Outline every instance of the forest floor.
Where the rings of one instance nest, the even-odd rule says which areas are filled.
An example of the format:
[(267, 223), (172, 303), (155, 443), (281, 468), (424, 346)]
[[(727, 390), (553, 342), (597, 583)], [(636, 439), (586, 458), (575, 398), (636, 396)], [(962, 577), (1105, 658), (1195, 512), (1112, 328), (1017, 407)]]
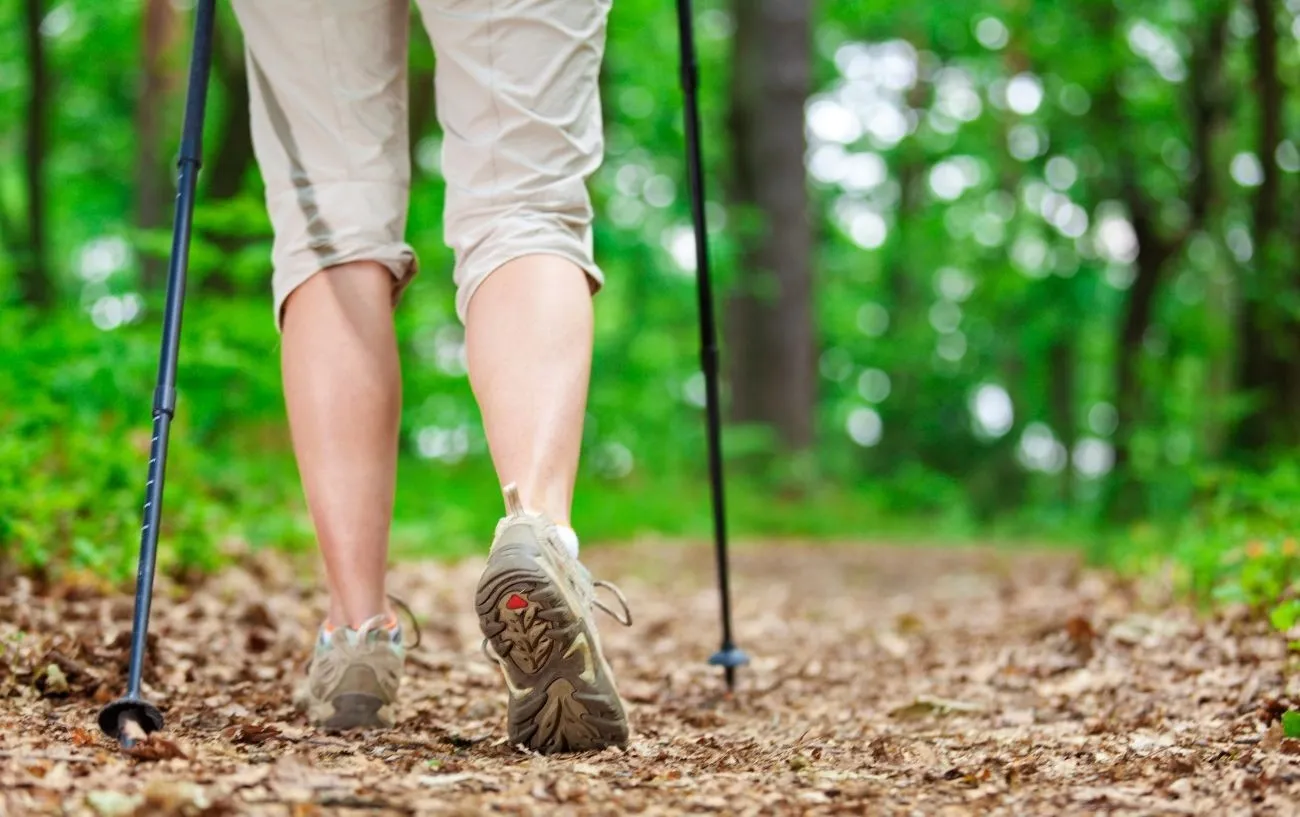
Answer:
[(129, 755), (101, 736), (93, 723), (98, 706), (121, 693), (131, 600), (78, 584), (42, 589), (20, 580), (0, 601), (0, 814), (299, 815), (332, 814), (918, 814), (1300, 814), (1300, 740), (1285, 739), (1277, 718), (1300, 701), (1300, 681), (1282, 639), (1240, 614), (1202, 618), (1157, 591), (1086, 569), (1065, 553), (863, 546), (752, 545), (737, 548), (733, 558), (737, 639), (753, 658), (734, 697), (726, 696), (719, 671), (704, 663), (717, 644), (717, 607), (710, 549), (651, 543), (587, 550), (595, 573), (622, 584), (638, 620), (626, 631), (610, 620), (602, 630), (635, 730), (628, 749), (571, 757), (532, 757), (505, 744), (503, 688), (482, 654), (470, 601), (482, 560), (401, 565), (393, 585), (423, 620), (423, 644), (411, 651), (400, 728), (362, 736), (323, 735), (308, 728), (292, 708), (290, 688), (300, 675), (322, 599), (299, 564), (265, 553), (189, 588), (162, 583), (154, 614), (149, 694), (167, 712), (167, 727)]

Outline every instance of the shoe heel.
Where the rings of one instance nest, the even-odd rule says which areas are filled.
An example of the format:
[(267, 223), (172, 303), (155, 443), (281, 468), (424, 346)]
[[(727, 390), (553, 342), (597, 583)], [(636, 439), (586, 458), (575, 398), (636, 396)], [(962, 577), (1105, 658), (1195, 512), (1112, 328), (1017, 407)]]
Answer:
[(323, 725), (326, 730), (344, 731), (357, 728), (377, 729), (388, 727), (380, 713), (384, 705), (383, 700), (376, 696), (363, 693), (344, 693), (335, 697), (330, 703), (334, 713), (324, 721)]

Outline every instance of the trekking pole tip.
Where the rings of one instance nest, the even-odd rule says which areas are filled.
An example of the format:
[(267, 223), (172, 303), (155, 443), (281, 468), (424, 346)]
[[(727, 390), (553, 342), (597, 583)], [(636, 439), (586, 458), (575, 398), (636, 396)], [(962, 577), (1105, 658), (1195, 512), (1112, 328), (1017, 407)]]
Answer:
[(736, 671), (737, 668), (748, 664), (750, 659), (744, 651), (733, 645), (726, 645), (709, 659), (709, 664), (724, 667), (728, 691), (734, 691)]
[[(141, 733), (148, 734), (163, 729), (164, 721), (161, 711), (143, 699), (128, 697), (124, 697), (105, 706), (99, 713), (98, 724), (103, 732), (126, 748), (130, 748), (135, 742), (135, 736)], [(128, 724), (135, 724), (140, 731), (129, 729)]]

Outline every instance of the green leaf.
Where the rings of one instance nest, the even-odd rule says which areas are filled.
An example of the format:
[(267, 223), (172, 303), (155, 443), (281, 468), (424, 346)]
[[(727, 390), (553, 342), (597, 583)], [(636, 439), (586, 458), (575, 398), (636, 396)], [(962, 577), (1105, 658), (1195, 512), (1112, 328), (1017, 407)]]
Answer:
[(1282, 721), (1284, 736), (1290, 738), (1300, 738), (1300, 710), (1290, 710), (1282, 715)]
[(1300, 599), (1292, 599), (1277, 606), (1270, 615), (1270, 620), (1274, 627), (1280, 631), (1285, 632), (1290, 630), (1300, 618)]

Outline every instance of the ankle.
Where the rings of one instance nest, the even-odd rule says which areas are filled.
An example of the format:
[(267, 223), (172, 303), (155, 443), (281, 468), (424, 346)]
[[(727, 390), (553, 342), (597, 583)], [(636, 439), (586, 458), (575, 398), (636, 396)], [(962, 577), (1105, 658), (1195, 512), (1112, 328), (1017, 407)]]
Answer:
[(379, 619), (383, 619), (378, 628), (390, 630), (398, 626), (399, 620), (395, 610), (386, 607), (382, 612), (369, 616), (359, 618), (345, 617), (338, 617), (331, 613), (321, 624), (326, 633), (330, 633), (342, 626), (354, 630), (359, 630), (367, 624), (373, 625)]
[(521, 483), (512, 482), (505, 485), (503, 490), (508, 514), (524, 514), (544, 517), (553, 524), (564, 527), (570, 526), (572, 497), (570, 492), (559, 490), (551, 486), (537, 487), (536, 481)]

